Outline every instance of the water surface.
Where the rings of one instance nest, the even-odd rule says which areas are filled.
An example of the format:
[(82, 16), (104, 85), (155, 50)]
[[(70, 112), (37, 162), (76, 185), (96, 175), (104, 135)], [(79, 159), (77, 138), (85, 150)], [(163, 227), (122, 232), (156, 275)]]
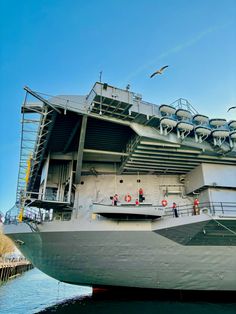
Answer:
[(193, 301), (185, 301), (175, 300), (167, 295), (164, 299), (150, 297), (142, 295), (135, 296), (127, 294), (122, 296), (116, 295), (108, 296), (105, 294), (98, 294), (93, 297), (91, 288), (60, 283), (56, 280), (49, 277), (35, 268), (25, 273), (21, 276), (7, 283), (0, 287), (0, 313), (5, 314), (57, 313), (102, 314), (123, 314), (127, 313), (131, 314), (135, 313), (139, 314), (143, 313), (148, 314), (156, 313), (161, 314), (177, 313), (178, 314), (208, 314), (212, 313), (217, 314), (236, 314), (236, 303), (230, 302), (224, 303), (210, 302), (197, 300)]
[(80, 297), (86, 295), (91, 295), (92, 290), (90, 288), (67, 284), (58, 282), (58, 281), (46, 275), (37, 269), (33, 269), (20, 276), (0, 286), (0, 314), (21, 314), (36, 313), (50, 306), (75, 297)]

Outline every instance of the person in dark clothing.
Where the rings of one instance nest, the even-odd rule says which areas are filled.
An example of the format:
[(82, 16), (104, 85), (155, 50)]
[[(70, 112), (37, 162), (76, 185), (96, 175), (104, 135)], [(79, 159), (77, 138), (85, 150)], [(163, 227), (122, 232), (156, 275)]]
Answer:
[(140, 188), (139, 191), (139, 202), (142, 203), (145, 198), (144, 197), (144, 192), (142, 188)]
[(113, 197), (113, 206), (117, 206), (118, 200), (118, 196), (116, 193)]
[(172, 208), (174, 216), (174, 217), (178, 218), (179, 217), (178, 214), (177, 210), (177, 206), (175, 202), (173, 202)]

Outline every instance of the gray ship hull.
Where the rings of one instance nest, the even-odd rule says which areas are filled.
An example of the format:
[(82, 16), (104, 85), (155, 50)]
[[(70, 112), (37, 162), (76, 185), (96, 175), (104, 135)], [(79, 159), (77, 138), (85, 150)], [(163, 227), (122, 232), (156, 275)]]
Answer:
[(19, 248), (22, 252), (34, 265), (47, 274), (61, 281), (75, 284), (95, 286), (119, 286), (160, 289), (203, 290), (236, 290), (236, 250), (234, 245), (222, 246), (183, 245), (152, 231), (108, 231), (101, 231), (31, 232), (8, 234), (11, 238), (21, 244)]

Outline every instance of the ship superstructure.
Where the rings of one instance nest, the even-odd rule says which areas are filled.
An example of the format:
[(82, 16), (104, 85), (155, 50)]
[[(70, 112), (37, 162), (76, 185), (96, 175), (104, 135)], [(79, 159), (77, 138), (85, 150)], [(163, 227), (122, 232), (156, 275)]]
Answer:
[[(96, 82), (87, 96), (73, 96), (63, 95), (52, 97), (38, 93), (26, 87), (26, 96), (22, 109), (22, 141), (17, 193), (17, 207), (8, 212), (5, 218), (5, 233), (15, 240), (21, 251), (40, 269), (59, 280), (72, 283), (96, 286), (124, 286), (150, 288), (200, 290), (236, 290), (236, 120), (227, 121), (222, 118), (210, 118), (197, 112), (186, 99), (181, 99), (169, 105), (156, 105), (143, 101), (142, 95), (104, 83)], [(174, 205), (178, 210), (175, 218)]]

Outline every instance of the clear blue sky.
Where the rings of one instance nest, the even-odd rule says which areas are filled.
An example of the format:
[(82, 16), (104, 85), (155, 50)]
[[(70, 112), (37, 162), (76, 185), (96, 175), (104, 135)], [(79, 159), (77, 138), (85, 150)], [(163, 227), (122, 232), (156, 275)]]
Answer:
[[(187, 98), (198, 111), (211, 117), (224, 117), (228, 119), (236, 118), (236, 111), (227, 112), (228, 107), (236, 104), (236, 0), (201, 0), (197, 1), (183, 0), (117, 0), (25, 0), (0, 0), (0, 57), (1, 75), (0, 79), (1, 103), (1, 117), (0, 132), (1, 136), (0, 183), (0, 211), (8, 209), (14, 203), (18, 168), (20, 135), (20, 106), (24, 98), (23, 86), (27, 85), (36, 90), (51, 94), (87, 94), (95, 81), (99, 79), (99, 72), (103, 70), (103, 81), (119, 87), (125, 87), (129, 82), (131, 90), (142, 94), (144, 100), (158, 104), (171, 102), (181, 97)], [(166, 64), (170, 66), (163, 75), (150, 79), (149, 75), (158, 68)]]

